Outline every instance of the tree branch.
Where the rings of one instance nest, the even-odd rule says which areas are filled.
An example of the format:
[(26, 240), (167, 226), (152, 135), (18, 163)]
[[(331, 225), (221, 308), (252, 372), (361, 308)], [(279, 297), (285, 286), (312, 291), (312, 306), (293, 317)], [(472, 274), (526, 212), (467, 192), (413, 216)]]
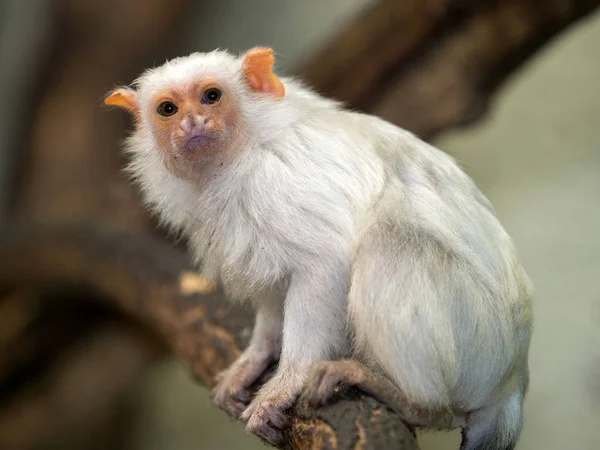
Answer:
[[(228, 305), (219, 292), (210, 294), (190, 293), (182, 284), (182, 279), (193, 272), (186, 254), (168, 243), (140, 232), (113, 230), (96, 226), (43, 227), (39, 228), (22, 226), (3, 231), (0, 241), (0, 288), (10, 289), (33, 286), (39, 288), (59, 286), (86, 289), (95, 294), (91, 298), (104, 299), (110, 307), (117, 308), (160, 333), (170, 348), (188, 363), (193, 374), (205, 385), (212, 387), (215, 375), (234, 360), (248, 342), (252, 325), (251, 316), (241, 307)], [(287, 440), (289, 449), (392, 449), (417, 450), (415, 437), (396, 415), (372, 398), (356, 391), (345, 392), (333, 403), (316, 410), (298, 405), (292, 413), (292, 426)]]
[[(92, 449), (121, 448), (120, 435), (130, 424), (124, 414), (115, 414), (123, 410), (125, 394), (131, 387), (132, 381), (141, 374), (156, 357), (157, 352), (153, 342), (136, 330), (123, 327), (121, 323), (105, 322), (94, 327), (93, 332), (82, 336), (71, 337), (71, 345), (60, 354), (52, 353), (52, 364), (36, 383), (21, 388), (19, 394), (11, 397), (0, 411), (0, 449), (29, 450), (44, 448), (79, 448)], [(23, 368), (16, 364), (13, 369)]]
[(600, 0), (424, 0), (402, 1), (379, 0), (350, 23), (319, 53), (296, 71), (306, 82), (322, 93), (345, 102), (350, 106), (378, 115), (428, 139), (445, 130), (470, 123), (484, 116), (493, 93), (508, 77), (540, 48), (579, 19), (594, 11), (600, 4)]

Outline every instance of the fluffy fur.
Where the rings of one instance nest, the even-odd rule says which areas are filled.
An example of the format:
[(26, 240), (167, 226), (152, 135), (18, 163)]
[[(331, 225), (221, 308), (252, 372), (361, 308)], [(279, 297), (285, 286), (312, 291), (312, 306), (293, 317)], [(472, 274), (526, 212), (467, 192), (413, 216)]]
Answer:
[[(310, 366), (315, 362), (351, 356), (384, 373), (418, 407), (451, 410), (466, 427), (463, 450), (510, 450), (518, 438), (522, 421), (522, 404), (528, 382), (527, 356), (531, 329), (531, 285), (517, 258), (511, 240), (498, 221), (489, 202), (453, 159), (410, 133), (376, 117), (345, 110), (341, 105), (323, 98), (292, 79), (282, 78), (286, 93), (281, 99), (253, 90), (246, 81), (241, 58), (220, 50), (179, 58), (143, 74), (134, 84), (140, 114), (135, 130), (125, 146), (132, 159), (128, 169), (140, 187), (148, 206), (169, 226), (188, 236), (191, 252), (205, 274), (218, 278), (231, 298), (253, 301), (259, 316), (251, 347), (224, 383), (231, 383), (241, 366), (253, 360), (263, 370), (267, 359), (280, 359), (278, 371), (241, 415), (255, 433), (267, 419), (277, 429), (278, 416), (268, 408), (284, 409), (295, 400), (306, 384)], [(210, 165), (194, 180), (178, 177), (169, 170), (152, 132), (153, 96), (155, 92), (195, 83), (206, 76), (217, 80), (239, 108), (235, 157)], [(233, 392), (222, 387), (216, 397), (222, 399)]]

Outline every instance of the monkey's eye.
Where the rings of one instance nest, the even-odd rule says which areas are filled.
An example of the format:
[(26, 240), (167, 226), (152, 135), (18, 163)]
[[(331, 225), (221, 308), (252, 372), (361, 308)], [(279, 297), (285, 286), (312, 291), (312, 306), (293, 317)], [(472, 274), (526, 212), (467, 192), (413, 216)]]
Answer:
[(202, 103), (209, 104), (213, 104), (219, 101), (222, 95), (222, 91), (216, 88), (210, 88), (205, 91), (204, 92), (202, 96)]
[(178, 110), (178, 108), (173, 102), (169, 101), (165, 101), (159, 105), (157, 110), (158, 114), (164, 117), (169, 117), (175, 114)]

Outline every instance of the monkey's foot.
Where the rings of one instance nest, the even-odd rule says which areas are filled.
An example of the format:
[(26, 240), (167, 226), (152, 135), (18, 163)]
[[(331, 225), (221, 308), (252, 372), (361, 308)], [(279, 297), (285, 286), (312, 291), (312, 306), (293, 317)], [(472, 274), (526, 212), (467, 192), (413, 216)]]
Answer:
[(359, 388), (373, 374), (370, 370), (359, 362), (351, 360), (343, 360), (339, 361), (322, 361), (314, 364), (311, 369), (311, 373), (304, 392), (300, 398), (300, 403), (307, 403), (311, 406), (316, 407), (326, 404), (332, 396), (344, 388), (355, 386)]
[(273, 353), (265, 351), (261, 352), (250, 349), (248, 349), (229, 368), (217, 375), (216, 379), (217, 383), (210, 393), (210, 397), (215, 406), (224, 411), (234, 418), (239, 419), (241, 415), (253, 398), (253, 393), (250, 388), (261, 376), (265, 371), (274, 358)]
[(294, 402), (294, 397), (286, 393), (282, 392), (274, 395), (259, 394), (242, 414), (242, 420), (247, 421), (246, 430), (250, 433), (256, 435), (270, 444), (275, 445), (280, 444), (284, 439), (283, 429), (287, 428), (289, 419), (286, 410), (292, 406)]
[(324, 405), (336, 393), (341, 389), (349, 387), (355, 387), (369, 394), (399, 414), (404, 421), (414, 426), (427, 426), (439, 428), (454, 428), (457, 419), (448, 408), (428, 408), (410, 401), (404, 392), (384, 376), (374, 372), (359, 362), (352, 360), (342, 360), (340, 361), (321, 361), (312, 366), (311, 373), (304, 392), (299, 399), (301, 404), (306, 403), (314, 407)]

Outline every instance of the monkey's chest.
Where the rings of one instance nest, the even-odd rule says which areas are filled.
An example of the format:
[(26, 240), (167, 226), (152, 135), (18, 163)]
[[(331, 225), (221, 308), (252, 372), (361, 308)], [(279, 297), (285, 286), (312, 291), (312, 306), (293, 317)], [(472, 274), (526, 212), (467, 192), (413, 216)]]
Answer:
[(281, 283), (293, 269), (294, 257), (298, 252), (302, 252), (293, 241), (285, 238), (277, 229), (276, 223), (272, 224), (263, 224), (259, 227), (252, 223), (241, 223), (242, 218), (238, 217), (226, 227), (207, 229), (195, 236), (196, 243), (195, 249), (206, 270), (210, 272), (218, 273), (223, 286), (231, 297), (244, 298), (261, 292)]
[[(218, 273), (227, 290), (242, 295), (262, 291), (286, 280), (295, 272), (309, 270), (324, 264), (320, 259), (345, 257), (352, 237), (354, 220), (342, 189), (312, 189), (308, 186), (300, 196), (298, 188), (299, 181), (284, 180), (277, 184), (278, 191), (274, 193), (256, 188), (257, 182), (251, 183), (252, 179), (236, 191), (234, 196), (230, 191), (225, 195), (211, 195), (201, 209), (206, 212), (206, 220), (202, 222), (202, 232), (195, 234), (201, 258)], [(220, 203), (215, 203), (215, 199), (219, 199)]]

